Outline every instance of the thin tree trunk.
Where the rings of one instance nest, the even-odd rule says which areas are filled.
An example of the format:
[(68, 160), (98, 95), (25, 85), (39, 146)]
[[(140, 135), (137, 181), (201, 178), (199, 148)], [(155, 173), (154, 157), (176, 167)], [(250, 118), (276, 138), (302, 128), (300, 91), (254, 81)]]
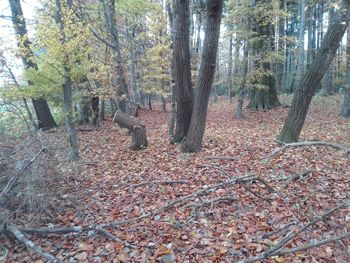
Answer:
[(116, 20), (115, 5), (115, 0), (100, 0), (103, 4), (105, 19), (107, 24), (107, 28), (111, 36), (114, 52), (114, 62), (116, 74), (115, 81), (117, 100), (118, 111), (119, 110), (123, 112), (128, 112), (128, 105), (129, 94), (123, 66), (122, 63), (122, 58), (120, 48), (118, 32), (118, 28)]
[(285, 121), (281, 134), (279, 136), (279, 140), (288, 143), (298, 141), (308, 110), (311, 100), (315, 93), (324, 75), (332, 61), (340, 44), (340, 42), (345, 32), (349, 22), (350, 13), (349, 0), (343, 0), (343, 6), (338, 10), (337, 19), (328, 29), (321, 46), (317, 53), (315, 58), (301, 84), (297, 89), (293, 98), (292, 104), (286, 120)]
[[(33, 54), (30, 48), (31, 43), (28, 38), (26, 23), (24, 18), (20, 0), (9, 0), (10, 7), (12, 15), (12, 21), (15, 31), (17, 38), (17, 44), (20, 49), (24, 48), (26, 52), (21, 52), (20, 56), (21, 56), (22, 61), (25, 68), (32, 68), (36, 70), (38, 69), (36, 64), (32, 61)], [(51, 113), (50, 109), (46, 100), (42, 98), (31, 98), (38, 122), (37, 127), (40, 129), (46, 130), (57, 126)], [(30, 81), (27, 82), (31, 85)]]
[(344, 98), (341, 111), (341, 116), (349, 118), (350, 116), (350, 27), (348, 27), (347, 32), (347, 37), (346, 56), (346, 84), (344, 90)]
[[(175, 91), (175, 81), (174, 64), (174, 60), (173, 49), (172, 47), (171, 52), (172, 52), (171, 57), (171, 110), (168, 117), (168, 128), (169, 142), (173, 144), (174, 134), (175, 125), (176, 113), (176, 107), (175, 96), (176, 98)], [(167, 3), (166, 9), (167, 8), (169, 24), (170, 32), (171, 46), (173, 47), (174, 39), (173, 20), (173, 14), (171, 8), (170, 3)]]
[[(304, 46), (305, 16), (305, 0), (299, 0), (299, 4), (300, 24), (299, 28), (298, 47), (298, 55), (297, 68), (295, 85), (298, 86), (301, 82), (304, 71), (304, 65), (305, 55)], [(294, 86), (293, 89), (294, 91)]]
[[(70, 69), (68, 65), (69, 63), (69, 54), (65, 52), (63, 62), (63, 74), (64, 74), (62, 87), (63, 87), (64, 106), (64, 110), (66, 123), (69, 139), (71, 150), (71, 156), (70, 156), (72, 160), (76, 160), (78, 158), (79, 154), (78, 146), (77, 137), (76, 131), (74, 127), (73, 117), (72, 90), (72, 85), (70, 73)], [(59, 27), (61, 44), (64, 45), (66, 40), (66, 37), (64, 31), (64, 22), (62, 18), (62, 9), (61, 0), (56, 0), (57, 15), (56, 16), (56, 22)]]
[(234, 91), (233, 90), (233, 56), (233, 35), (234, 34), (230, 33), (229, 38), (229, 56), (228, 71), (229, 89), (229, 101), (232, 102), (232, 96)]
[(218, 40), (219, 40), (221, 16), (222, 10), (223, 0), (207, 0), (207, 14), (205, 35), (198, 79), (198, 89), (195, 95), (195, 103), (191, 118), (190, 126), (185, 140), (180, 147), (183, 152), (197, 152), (201, 150), (202, 142), (205, 129), (208, 104), (211, 89), (215, 72), (215, 63), (217, 58)]
[(189, 30), (190, 23), (189, 18), (190, 17), (189, 0), (173, 0), (174, 23), (173, 26), (174, 31), (173, 48), (174, 66), (176, 98), (177, 107), (176, 116), (176, 124), (173, 142), (176, 143), (182, 142), (186, 135), (189, 128), (193, 105), (193, 91), (191, 79), (190, 53)]
[(105, 119), (105, 101), (102, 97), (100, 100), (100, 104), (99, 119), (102, 121), (106, 120)]

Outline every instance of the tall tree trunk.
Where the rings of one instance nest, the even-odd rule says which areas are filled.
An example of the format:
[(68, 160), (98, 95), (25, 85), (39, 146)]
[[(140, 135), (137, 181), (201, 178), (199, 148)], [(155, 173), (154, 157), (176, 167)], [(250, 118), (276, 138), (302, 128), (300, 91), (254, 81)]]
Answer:
[(176, 104), (177, 102), (176, 121), (175, 134), (172, 142), (177, 143), (182, 142), (186, 135), (189, 128), (193, 105), (193, 91), (191, 79), (190, 52), (189, 33), (189, 19), (190, 15), (189, 4), (190, 0), (173, 0), (174, 30), (173, 48), (174, 66)]
[[(20, 0), (9, 0), (10, 7), (12, 15), (12, 21), (17, 39), (17, 44), (19, 48), (24, 48), (26, 52), (21, 52), (20, 56), (21, 56), (22, 61), (25, 68), (32, 68), (36, 70), (38, 69), (36, 64), (31, 59), (33, 56), (30, 46), (31, 42), (29, 41), (27, 32), (26, 23), (24, 18)], [(50, 109), (46, 100), (42, 98), (31, 98), (38, 122), (37, 127), (40, 129), (46, 130), (57, 126), (51, 113)], [(30, 81), (28, 81), (31, 85)]]
[(347, 33), (347, 37), (346, 56), (346, 84), (344, 90), (344, 98), (341, 111), (341, 116), (349, 118), (350, 116), (350, 27), (348, 27)]
[(234, 91), (233, 90), (233, 56), (233, 33), (230, 33), (229, 38), (229, 54), (228, 71), (229, 89), (229, 99), (231, 103), (232, 101), (232, 96)]
[(107, 25), (107, 28), (111, 36), (114, 52), (114, 63), (116, 76), (115, 80), (117, 100), (118, 101), (117, 105), (119, 110), (123, 112), (128, 112), (128, 105), (129, 94), (123, 66), (122, 63), (122, 58), (120, 48), (118, 32), (118, 28), (116, 20), (115, 0), (99, 0), (103, 2), (104, 14)]
[[(302, 77), (304, 73), (304, 62), (305, 58), (304, 43), (305, 23), (305, 0), (299, 0), (299, 6), (300, 24), (299, 28), (298, 47), (298, 53), (297, 68), (295, 86), (299, 85), (302, 79)], [(294, 90), (294, 87), (291, 89)]]
[(286, 119), (281, 133), (279, 136), (279, 140), (288, 143), (298, 141), (308, 110), (311, 100), (315, 93), (324, 75), (332, 61), (340, 44), (340, 42), (345, 32), (349, 22), (350, 13), (349, 0), (344, 0), (343, 5), (337, 12), (337, 18), (333, 24), (329, 26), (321, 46), (317, 53), (315, 58), (310, 68), (304, 77), (302, 82), (295, 92), (290, 110)]
[(176, 115), (175, 86), (175, 81), (174, 64), (174, 60), (175, 58), (173, 54), (174, 31), (173, 26), (173, 14), (172, 12), (170, 3), (167, 3), (166, 8), (167, 8), (169, 25), (170, 32), (171, 46), (172, 47), (171, 52), (172, 52), (171, 57), (171, 110), (168, 117), (168, 128), (169, 142), (171, 143), (173, 142), (175, 125)]
[(102, 97), (100, 100), (100, 106), (99, 115), (99, 119), (103, 121), (105, 120), (105, 101)]
[[(254, 30), (259, 38), (254, 42), (253, 47), (254, 54), (255, 56), (254, 61), (256, 70), (260, 76), (256, 83), (259, 87), (252, 87), (249, 96), (250, 100), (247, 108), (258, 110), (265, 110), (269, 109), (274, 108), (281, 105), (278, 99), (274, 76), (272, 74), (271, 67), (271, 63), (267, 61), (266, 54), (273, 51), (273, 42), (274, 32), (273, 28), (272, 21), (263, 21), (260, 19), (256, 19)], [(255, 4), (264, 5), (266, 4), (271, 1), (263, 0), (258, 0)], [(263, 71), (262, 75), (259, 71)], [(265, 61), (261, 62), (261, 60), (265, 60)]]
[(137, 97), (137, 82), (136, 63), (135, 46), (134, 42), (135, 36), (135, 30), (136, 29), (132, 28), (130, 36), (130, 55), (131, 59), (130, 72), (131, 79), (132, 93), (132, 102), (136, 103), (139, 101)]
[(207, 0), (207, 15), (204, 41), (198, 78), (198, 89), (195, 94), (195, 100), (194, 107), (191, 118), (190, 126), (185, 140), (180, 147), (183, 152), (196, 152), (200, 151), (202, 145), (202, 141), (205, 129), (208, 104), (211, 89), (215, 72), (215, 68), (220, 30), (221, 15), (222, 11), (223, 0)]
[[(70, 74), (69, 61), (69, 53), (65, 53), (63, 56), (63, 74), (64, 74), (62, 87), (63, 87), (64, 106), (64, 110), (66, 123), (69, 139), (71, 150), (71, 156), (70, 156), (72, 160), (76, 160), (79, 155), (77, 137), (76, 131), (74, 127), (73, 116), (72, 92), (72, 83)], [(62, 14), (62, 9), (61, 0), (56, 0), (56, 6), (57, 10), (56, 15), (56, 22), (59, 27), (60, 37), (61, 44), (64, 45), (66, 41), (66, 37), (64, 31), (64, 27), (65, 27)]]

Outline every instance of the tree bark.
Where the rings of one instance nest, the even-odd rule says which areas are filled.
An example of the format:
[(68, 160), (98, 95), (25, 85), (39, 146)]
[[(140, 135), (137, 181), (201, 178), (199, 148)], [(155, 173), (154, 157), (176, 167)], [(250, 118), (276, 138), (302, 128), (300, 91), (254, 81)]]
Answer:
[[(73, 117), (72, 90), (72, 84), (69, 65), (69, 54), (65, 52), (63, 62), (63, 75), (64, 73), (62, 88), (63, 88), (64, 106), (65, 119), (68, 133), (71, 151), (71, 156), (70, 156), (72, 160), (76, 160), (79, 156), (77, 137), (76, 131), (74, 127)], [(59, 27), (61, 45), (65, 45), (66, 37), (64, 31), (64, 22), (62, 18), (62, 9), (61, 0), (56, 0), (56, 9), (57, 7), (56, 16), (56, 22)]]
[(218, 43), (220, 31), (221, 14), (222, 12), (223, 0), (207, 0), (207, 7), (205, 35), (198, 78), (198, 89), (195, 95), (195, 101), (190, 124), (186, 139), (181, 146), (181, 150), (184, 152), (197, 152), (201, 150), (203, 136), (205, 129), (208, 104), (214, 76), (215, 72), (215, 67), (217, 56)]
[[(22, 61), (25, 68), (32, 68), (38, 70), (37, 65), (29, 58), (33, 58), (33, 54), (30, 48), (31, 43), (28, 38), (26, 23), (24, 18), (20, 0), (9, 0), (10, 7), (12, 15), (12, 21), (17, 39), (17, 44), (19, 48), (25, 48), (25, 52), (21, 52), (20, 56), (21, 56)], [(58, 127), (51, 113), (50, 109), (46, 100), (42, 98), (31, 98), (32, 102), (37, 119), (38, 122), (37, 127), (40, 129), (47, 130), (54, 127)], [(32, 84), (29, 80), (28, 84)]]
[(307, 113), (311, 100), (317, 90), (322, 78), (327, 70), (333, 59), (340, 44), (340, 42), (345, 32), (349, 22), (350, 13), (349, 0), (344, 0), (342, 6), (336, 14), (337, 18), (333, 24), (329, 26), (327, 32), (312, 64), (304, 77), (302, 82), (297, 89), (293, 98), (292, 104), (286, 120), (285, 121), (281, 134), (279, 136), (279, 140), (288, 143), (298, 141)]
[(117, 100), (117, 106), (119, 110), (123, 112), (127, 112), (128, 108), (127, 102), (128, 104), (129, 95), (128, 88), (125, 76), (125, 72), (124, 68), (122, 64), (122, 58), (120, 49), (118, 28), (116, 20), (115, 0), (99, 0), (103, 2), (104, 14), (107, 25), (107, 28), (111, 36), (114, 52), (114, 63), (116, 75), (115, 81)]
[(177, 105), (175, 135), (174, 133), (173, 143), (179, 143), (183, 141), (189, 128), (193, 105), (193, 91), (191, 79), (190, 52), (189, 33), (190, 35), (189, 28), (190, 24), (189, 17), (190, 17), (189, 0), (173, 0), (174, 29), (173, 50), (174, 63), (175, 89), (176, 90), (175, 95)]
[[(298, 47), (298, 57), (297, 66), (296, 79), (295, 83), (297, 87), (300, 83), (302, 79), (302, 77), (304, 73), (304, 62), (305, 58), (304, 43), (305, 23), (305, 0), (299, 0), (299, 6), (300, 24), (299, 28)], [(293, 86), (292, 91), (294, 88)]]
[(130, 149), (135, 150), (139, 150), (144, 149), (146, 148), (148, 144), (145, 126), (135, 119), (124, 113), (120, 112), (117, 111), (114, 116), (113, 121), (113, 122), (117, 123), (123, 128), (125, 128), (129, 130), (129, 131), (132, 135), (132, 144), (130, 145)]
[(347, 33), (347, 37), (346, 56), (346, 84), (344, 90), (344, 98), (341, 111), (341, 116), (349, 118), (350, 116), (350, 27), (348, 27)]

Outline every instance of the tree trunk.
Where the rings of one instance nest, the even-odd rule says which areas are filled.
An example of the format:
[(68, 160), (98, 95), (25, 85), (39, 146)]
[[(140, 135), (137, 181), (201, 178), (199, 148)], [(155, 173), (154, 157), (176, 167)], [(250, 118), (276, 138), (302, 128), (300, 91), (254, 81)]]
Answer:
[(341, 116), (349, 118), (350, 116), (350, 27), (348, 27), (347, 33), (347, 37), (346, 56), (346, 83), (344, 91), (344, 98), (341, 111)]
[(182, 142), (186, 135), (189, 128), (193, 105), (193, 90), (191, 80), (190, 51), (189, 34), (189, 22), (190, 13), (189, 6), (189, 0), (173, 0), (174, 28), (173, 50), (174, 64), (175, 88), (176, 92), (175, 93), (177, 106), (176, 117), (176, 123), (175, 132), (173, 140), (174, 143), (178, 143)]
[(230, 33), (229, 38), (229, 52), (228, 56), (229, 56), (228, 68), (228, 72), (229, 90), (229, 101), (232, 102), (232, 96), (234, 91), (233, 90), (233, 56), (233, 33)]
[(221, 15), (222, 11), (223, 0), (207, 0), (207, 7), (205, 35), (198, 78), (198, 89), (195, 94), (195, 101), (188, 132), (184, 142), (182, 144), (180, 149), (184, 152), (197, 152), (201, 150), (203, 136), (205, 131), (206, 119), (209, 98), (215, 72), (215, 68), (220, 30)]
[(127, 112), (128, 108), (128, 104), (129, 94), (123, 66), (122, 62), (122, 58), (120, 48), (118, 32), (118, 28), (116, 20), (115, 5), (115, 0), (99, 0), (103, 2), (104, 14), (107, 25), (107, 28), (111, 36), (113, 47), (115, 53), (114, 56), (114, 62), (115, 70), (116, 74), (115, 81), (117, 100), (117, 106), (119, 110), (123, 112)]
[(79, 104), (78, 105), (78, 124), (81, 125), (85, 125), (89, 123), (90, 102), (90, 98), (85, 96), (83, 96), (80, 100)]
[(150, 94), (147, 95), (148, 102), (148, 106), (149, 110), (152, 110), (152, 95)]
[[(300, 24), (299, 28), (298, 47), (298, 53), (297, 68), (295, 85), (297, 86), (301, 83), (302, 77), (304, 73), (304, 62), (305, 58), (304, 43), (305, 23), (305, 0), (299, 0), (299, 6)], [(291, 89), (294, 90), (294, 87)]]
[(315, 93), (324, 75), (332, 61), (340, 44), (340, 42), (345, 32), (349, 22), (350, 13), (349, 2), (348, 0), (344, 0), (343, 7), (338, 10), (337, 19), (328, 29), (321, 46), (317, 53), (315, 58), (307, 73), (306, 73), (301, 84), (297, 89), (293, 98), (292, 104), (286, 120), (285, 121), (282, 132), (279, 136), (279, 140), (289, 143), (298, 141), (307, 113), (311, 100)]
[[(253, 49), (255, 56), (255, 60), (254, 62), (256, 70), (261, 77), (259, 76), (257, 81), (255, 84), (259, 86), (251, 88), (249, 97), (250, 99), (249, 103), (247, 107), (252, 109), (259, 110), (265, 110), (274, 108), (281, 105), (278, 99), (274, 76), (273, 75), (271, 69), (271, 63), (266, 61), (267, 59), (265, 54), (267, 54), (273, 50), (273, 40), (274, 32), (273, 28), (272, 21), (262, 21), (257, 19), (255, 26), (255, 31), (259, 39), (257, 39), (253, 45)], [(255, 1), (258, 4), (267, 4), (266, 0)], [(259, 71), (263, 71), (262, 75)], [(261, 60), (266, 60), (262, 62)]]
[(130, 149), (135, 150), (139, 150), (144, 149), (146, 148), (148, 144), (146, 130), (145, 126), (135, 119), (124, 113), (120, 112), (117, 111), (114, 116), (113, 121), (113, 122), (118, 123), (118, 125), (129, 130), (129, 131), (132, 135), (132, 143), (129, 147)]
[[(77, 138), (76, 131), (74, 127), (73, 117), (72, 90), (72, 85), (69, 66), (68, 67), (69, 61), (69, 53), (64, 53), (63, 56), (63, 74), (64, 74), (62, 87), (63, 87), (64, 106), (64, 110), (66, 123), (69, 139), (71, 150), (71, 156), (70, 156), (72, 160), (76, 160), (79, 155)], [(56, 16), (56, 22), (59, 27), (60, 37), (61, 44), (64, 45), (66, 41), (66, 37), (64, 31), (64, 22), (62, 18), (62, 11), (61, 0), (56, 0), (57, 15)]]
[(103, 98), (99, 101), (101, 102), (100, 104), (99, 119), (103, 121), (105, 120), (105, 100)]
[(92, 119), (92, 123), (95, 127), (99, 126), (99, 97), (92, 97), (91, 100)]
[[(169, 143), (173, 143), (174, 136), (174, 132), (176, 116), (175, 87), (175, 79), (174, 66), (174, 62), (175, 58), (173, 54), (173, 49), (172, 47), (171, 62), (171, 110), (169, 114), (168, 121), (168, 125)], [(169, 2), (166, 7), (167, 8), (169, 23), (171, 46), (173, 47), (174, 38), (173, 21), (173, 15), (170, 4)]]
[[(20, 54), (23, 64), (25, 68), (32, 68), (36, 70), (38, 69), (36, 64), (32, 59), (34, 56), (30, 48), (31, 43), (28, 39), (28, 37), (25, 19), (24, 19), (21, 5), (20, 0), (9, 0), (10, 7), (12, 15), (12, 21), (17, 39), (17, 44), (20, 49), (24, 48), (26, 52), (21, 52)], [(46, 130), (57, 126), (51, 113), (50, 109), (46, 100), (42, 98), (31, 98), (38, 122), (37, 127), (40, 129)], [(30, 81), (27, 82), (31, 85)]]

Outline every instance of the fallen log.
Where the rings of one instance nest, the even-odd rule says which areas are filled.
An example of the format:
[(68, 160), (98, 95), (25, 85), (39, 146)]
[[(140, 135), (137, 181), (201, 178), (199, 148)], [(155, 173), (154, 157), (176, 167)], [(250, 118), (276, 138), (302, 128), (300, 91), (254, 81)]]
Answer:
[(144, 149), (146, 148), (148, 144), (146, 130), (145, 126), (142, 124), (136, 119), (124, 113), (117, 111), (116, 112), (114, 116), (113, 121), (113, 122), (117, 123), (120, 127), (128, 129), (132, 136), (132, 143), (129, 148), (133, 150), (139, 150)]

